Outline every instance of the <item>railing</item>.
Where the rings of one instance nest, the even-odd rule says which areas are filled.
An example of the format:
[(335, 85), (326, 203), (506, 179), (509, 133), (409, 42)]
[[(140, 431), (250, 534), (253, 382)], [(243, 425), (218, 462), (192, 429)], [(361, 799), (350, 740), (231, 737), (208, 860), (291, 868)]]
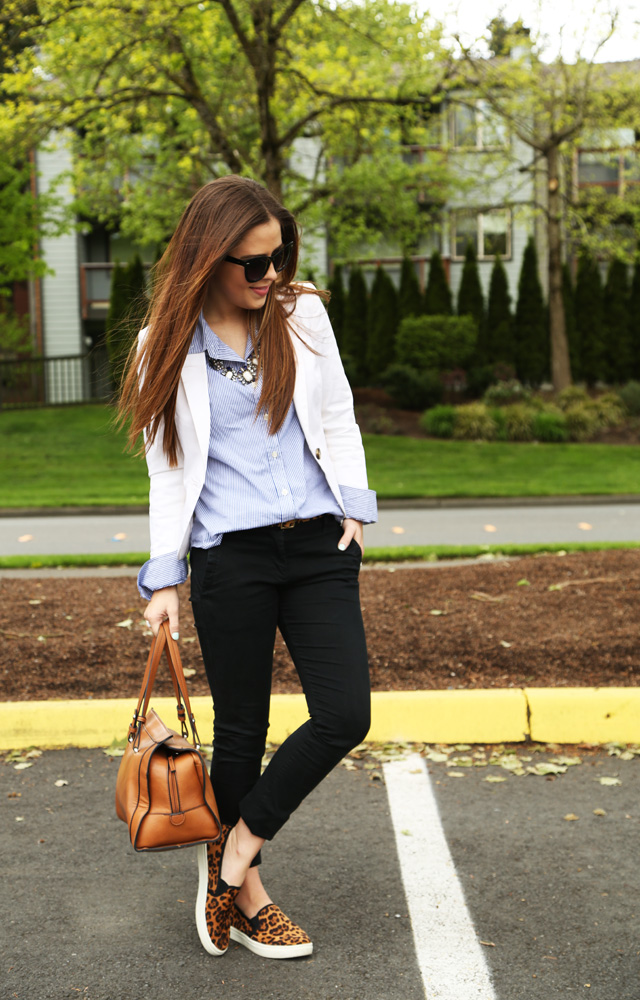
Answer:
[(36, 357), (6, 360), (0, 360), (0, 408), (12, 408), (103, 401), (111, 397), (112, 387), (107, 367), (99, 352), (86, 355), (51, 357)]

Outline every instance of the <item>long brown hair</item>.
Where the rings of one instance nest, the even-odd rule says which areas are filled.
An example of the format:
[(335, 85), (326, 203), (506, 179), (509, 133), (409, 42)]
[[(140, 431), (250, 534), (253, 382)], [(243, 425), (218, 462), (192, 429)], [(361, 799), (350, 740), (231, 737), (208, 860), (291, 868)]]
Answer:
[(179, 380), (196, 324), (204, 303), (208, 284), (218, 265), (252, 228), (276, 219), (280, 223), (283, 243), (294, 242), (289, 262), (271, 287), (264, 306), (257, 310), (257, 332), (250, 335), (260, 344), (259, 367), (262, 373), (262, 388), (256, 411), (268, 412), (270, 432), (275, 434), (282, 425), (292, 401), (295, 381), (295, 357), (287, 320), (293, 309), (296, 295), (309, 290), (293, 284), (298, 258), (299, 232), (295, 219), (270, 192), (255, 181), (232, 175), (211, 181), (198, 191), (185, 210), (164, 254), (154, 269), (152, 297), (145, 321), (148, 330), (141, 348), (132, 347), (122, 388), (118, 416), (120, 422), (130, 418), (128, 433), (130, 446), (134, 446), (140, 434), (146, 431), (147, 447), (153, 442), (162, 427), (164, 452), (171, 466), (177, 465), (179, 443), (175, 423), (175, 413)]

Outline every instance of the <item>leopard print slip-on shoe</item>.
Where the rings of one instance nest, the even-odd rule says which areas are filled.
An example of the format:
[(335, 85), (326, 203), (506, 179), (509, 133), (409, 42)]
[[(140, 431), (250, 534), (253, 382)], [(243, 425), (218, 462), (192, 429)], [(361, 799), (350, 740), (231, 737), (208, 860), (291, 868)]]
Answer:
[(226, 952), (229, 944), (231, 917), (235, 899), (241, 887), (229, 886), (220, 878), (222, 858), (227, 838), (231, 829), (231, 825), (223, 825), (221, 842), (198, 845), (197, 851), (199, 882), (195, 911), (197, 931), (202, 945), (209, 954), (220, 956)]
[(312, 954), (313, 945), (307, 933), (292, 922), (280, 909), (276, 904), (270, 903), (265, 906), (251, 919), (247, 918), (235, 904), (233, 907), (230, 934), (232, 940), (241, 944), (262, 957), (277, 959), (294, 958)]

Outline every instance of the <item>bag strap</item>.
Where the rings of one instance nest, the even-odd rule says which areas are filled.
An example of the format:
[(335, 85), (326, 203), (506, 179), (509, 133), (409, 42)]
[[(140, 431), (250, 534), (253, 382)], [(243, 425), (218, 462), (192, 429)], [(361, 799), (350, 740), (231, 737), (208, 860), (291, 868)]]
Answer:
[(187, 687), (177, 643), (171, 636), (168, 621), (163, 621), (150, 649), (137, 705), (128, 732), (128, 742), (137, 742), (142, 726), (146, 720), (149, 702), (163, 651), (166, 653), (177, 703), (177, 714), (181, 727), (182, 735), (187, 739), (189, 734), (185, 721), (188, 717), (193, 744), (196, 748), (201, 746), (188, 694)]

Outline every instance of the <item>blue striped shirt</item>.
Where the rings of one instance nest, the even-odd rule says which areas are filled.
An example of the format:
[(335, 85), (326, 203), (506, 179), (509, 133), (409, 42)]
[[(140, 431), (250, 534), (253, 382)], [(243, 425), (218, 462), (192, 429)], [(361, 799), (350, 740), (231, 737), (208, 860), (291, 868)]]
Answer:
[[(207, 548), (219, 545), (225, 533), (270, 525), (296, 518), (307, 518), (327, 513), (341, 520), (343, 513), (329, 486), (322, 470), (311, 454), (292, 403), (280, 431), (273, 435), (269, 433), (268, 418), (263, 414), (255, 415), (260, 392), (260, 380), (250, 383), (233, 380), (208, 365), (207, 370), (210, 406), (211, 429), (205, 482), (195, 509), (191, 538), (192, 547)], [(166, 554), (146, 561), (138, 576), (138, 587), (142, 596), (149, 599), (155, 590), (183, 582), (187, 577), (187, 561), (174, 554)], [(243, 369), (251, 351), (251, 339), (247, 338), (244, 361), (210, 329), (201, 315), (188, 353), (207, 353), (210, 357), (222, 360), (226, 369)], [(375, 492), (340, 485), (346, 515), (369, 524), (377, 519)]]

